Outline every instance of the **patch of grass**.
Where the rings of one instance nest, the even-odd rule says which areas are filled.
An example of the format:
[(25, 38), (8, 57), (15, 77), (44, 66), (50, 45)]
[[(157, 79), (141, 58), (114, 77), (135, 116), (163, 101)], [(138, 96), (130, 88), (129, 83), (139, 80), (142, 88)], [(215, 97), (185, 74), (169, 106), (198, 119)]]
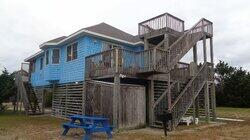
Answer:
[[(154, 130), (149, 128), (143, 129), (124, 131), (119, 133), (115, 133), (113, 139), (124, 140), (162, 140), (166, 139), (171, 140), (198, 140), (202, 139), (211, 140), (217, 139), (221, 140), (228, 139), (250, 139), (250, 109), (235, 108), (217, 107), (217, 113), (219, 117), (238, 118), (243, 118), (247, 121), (241, 122), (228, 122), (225, 124), (217, 126), (207, 127), (206, 128), (207, 124), (202, 123), (197, 126), (182, 126), (178, 128), (167, 137), (164, 136), (163, 130)], [(82, 139), (83, 132), (80, 130), (72, 129), (66, 137), (62, 137), (61, 134), (63, 130), (61, 126), (64, 121), (60, 119), (48, 116), (27, 116), (23, 114), (15, 113), (8, 111), (4, 113), (0, 113), (0, 139), (9, 140), (18, 139), (23, 140), (34, 140), (32, 139), (41, 140), (55, 139), (59, 140), (63, 139), (65, 140), (78, 139)], [(102, 134), (103, 135), (94, 135), (101, 139), (106, 139), (106, 135)], [(77, 133), (79, 135), (74, 135)]]
[(218, 107), (216, 111), (217, 111), (217, 116), (220, 117), (233, 118), (246, 119), (250, 119), (250, 108), (239, 108), (223, 107)]

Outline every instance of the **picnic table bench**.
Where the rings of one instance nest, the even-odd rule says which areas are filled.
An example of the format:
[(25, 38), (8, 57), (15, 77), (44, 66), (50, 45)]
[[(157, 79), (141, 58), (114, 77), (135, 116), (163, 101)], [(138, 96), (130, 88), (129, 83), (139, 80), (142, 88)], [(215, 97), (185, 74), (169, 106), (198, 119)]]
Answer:
[[(109, 119), (104, 117), (92, 116), (77, 115), (73, 115), (71, 116), (70, 117), (71, 121), (63, 124), (64, 131), (63, 131), (62, 135), (65, 136), (71, 127), (72, 128), (80, 128), (84, 129), (85, 133), (84, 140), (90, 140), (90, 136), (92, 133), (99, 132), (106, 132), (108, 138), (112, 138), (112, 134), (111, 133), (113, 128), (109, 125)], [(78, 120), (79, 122), (76, 121)]]

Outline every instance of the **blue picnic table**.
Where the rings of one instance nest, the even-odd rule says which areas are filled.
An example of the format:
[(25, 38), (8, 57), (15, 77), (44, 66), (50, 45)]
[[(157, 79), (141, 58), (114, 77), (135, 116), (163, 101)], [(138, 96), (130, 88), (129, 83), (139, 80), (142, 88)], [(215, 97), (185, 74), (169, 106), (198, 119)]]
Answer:
[(112, 129), (112, 128), (109, 123), (109, 119), (105, 117), (92, 116), (78, 115), (74, 115), (70, 116), (70, 122), (64, 123), (63, 126), (64, 130), (62, 134), (63, 135), (65, 136), (71, 127), (72, 128), (79, 128), (84, 129), (85, 133), (85, 135), (83, 138), (83, 140), (90, 140), (90, 136), (92, 133), (99, 132), (104, 132), (107, 134), (108, 138), (112, 138), (112, 133), (111, 135)]

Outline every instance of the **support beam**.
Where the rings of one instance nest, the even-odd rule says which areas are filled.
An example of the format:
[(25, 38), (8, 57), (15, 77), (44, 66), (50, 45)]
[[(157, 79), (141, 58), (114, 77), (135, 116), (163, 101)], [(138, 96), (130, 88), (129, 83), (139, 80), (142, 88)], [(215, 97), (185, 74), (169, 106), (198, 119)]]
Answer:
[(203, 51), (204, 59), (204, 63), (207, 62), (207, 56), (206, 43), (206, 36), (204, 36), (203, 39)]
[[(216, 115), (216, 97), (215, 88), (215, 84), (213, 80), (212, 82), (214, 83), (210, 86), (212, 86), (211, 89), (211, 98), (212, 114), (212, 120), (215, 121), (216, 121), (217, 116)], [(213, 39), (211, 36), (210, 41), (210, 59), (212, 60), (210, 60), (212, 64), (212, 67), (214, 68), (214, 60), (213, 56), (214, 58), (213, 49)], [(212, 74), (213, 76), (214, 74), (214, 69), (213, 69)]]
[(209, 107), (210, 109), (209, 104), (209, 87), (208, 82), (206, 82), (204, 88), (204, 92), (205, 106), (205, 120), (208, 124), (210, 121), (210, 112)]
[[(199, 104), (198, 95), (194, 101), (193, 106), (193, 117), (195, 118), (199, 118)], [(198, 61), (197, 48), (197, 44), (195, 44), (193, 48), (193, 60), (196, 65), (198, 65)]]
[[(169, 71), (171, 70), (170, 65), (171, 60), (170, 59), (169, 41), (169, 36), (168, 34), (164, 34), (164, 41), (165, 39), (164, 46), (164, 50), (165, 48), (168, 52), (167, 64), (168, 66), (167, 71)], [(170, 87), (171, 83), (171, 77), (170, 72), (167, 73), (168, 84), (167, 91), (168, 89), (167, 97), (168, 109), (170, 109), (170, 108), (172, 104), (171, 105), (172, 100), (171, 95), (171, 85)]]
[(193, 48), (193, 60), (195, 64), (198, 64), (198, 60), (197, 51), (197, 45), (195, 44)]
[(214, 64), (213, 65), (214, 62), (214, 58), (213, 45), (213, 38), (211, 36), (210, 41), (210, 60), (212, 64), (213, 66)]
[(154, 83), (153, 76), (152, 78), (149, 82), (149, 91), (148, 89), (149, 93), (149, 97), (148, 95), (149, 99), (148, 104), (149, 102), (148, 106), (149, 110), (148, 109), (149, 113), (149, 124), (150, 126), (153, 125), (155, 119), (154, 116)]
[(82, 97), (82, 115), (85, 115), (85, 109), (86, 95), (86, 80), (83, 84)]
[(144, 50), (148, 50), (149, 48), (148, 40), (145, 36), (144, 41)]
[(45, 94), (46, 92), (44, 87), (43, 86), (42, 93), (42, 111), (41, 111), (43, 115), (45, 112)]
[(212, 120), (215, 121), (216, 121), (217, 118), (216, 113), (216, 97), (215, 90), (215, 86), (214, 82), (211, 86), (211, 101), (212, 115)]
[(119, 52), (118, 51), (120, 50), (116, 49), (115, 50), (115, 68), (114, 81), (113, 96), (113, 100), (112, 98), (113, 102), (113, 124), (116, 129), (119, 129), (119, 125), (118, 122), (119, 118), (118, 118), (120, 113), (119, 112), (119, 103), (118, 103), (120, 100), (120, 84), (119, 69), (118, 70), (119, 64), (118, 65), (119, 61), (119, 57), (118, 59)]
[(120, 91), (120, 78), (118, 74), (115, 74), (114, 78), (114, 82), (113, 95), (113, 124), (115, 128), (119, 129), (118, 122), (119, 118), (118, 118), (120, 113), (119, 112), (119, 107)]

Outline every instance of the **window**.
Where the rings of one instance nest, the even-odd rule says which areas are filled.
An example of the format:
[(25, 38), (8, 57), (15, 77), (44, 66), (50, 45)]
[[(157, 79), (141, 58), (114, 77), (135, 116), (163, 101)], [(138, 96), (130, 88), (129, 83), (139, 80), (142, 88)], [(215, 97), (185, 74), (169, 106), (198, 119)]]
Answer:
[(74, 43), (68, 46), (67, 47), (67, 61), (71, 61), (72, 60), (77, 59), (77, 49), (78, 43)]
[(35, 72), (35, 66), (36, 60), (34, 60), (30, 62), (30, 70), (32, 73)]
[(54, 64), (58, 64), (60, 59), (60, 50), (58, 49), (53, 49), (52, 56), (52, 63)]
[(103, 42), (102, 49), (102, 51), (104, 51), (116, 48), (120, 48), (120, 46), (118, 45), (107, 42)]
[(43, 68), (43, 58), (41, 58), (40, 61), (40, 70), (44, 69)]
[(49, 63), (49, 50), (47, 50), (46, 53), (46, 65), (50, 64)]

